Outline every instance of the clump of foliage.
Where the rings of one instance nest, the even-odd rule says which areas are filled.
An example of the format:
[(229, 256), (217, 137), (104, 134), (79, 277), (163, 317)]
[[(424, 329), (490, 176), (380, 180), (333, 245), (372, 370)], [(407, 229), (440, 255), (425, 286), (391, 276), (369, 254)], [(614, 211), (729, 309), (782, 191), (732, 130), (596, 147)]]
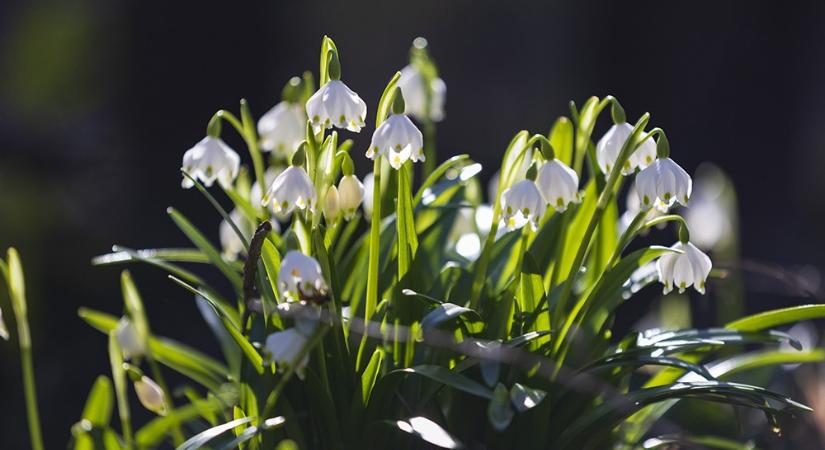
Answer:
[[(93, 261), (100, 266), (143, 262), (169, 274), (170, 284), (191, 293), (220, 344), (222, 360), (152, 332), (138, 288), (128, 272), (122, 272), (123, 316), (82, 308), (79, 317), (108, 336), (112, 374), (98, 378), (72, 435), (72, 448), (143, 449), (172, 444), (181, 449), (389, 448), (400, 444), (406, 448), (647, 448), (690, 442), (722, 446), (737, 445), (723, 438), (651, 435), (652, 428), (681, 399), (696, 399), (763, 411), (773, 428), (783, 415), (808, 411), (806, 406), (763, 387), (731, 381), (733, 374), (765, 366), (822, 360), (821, 351), (777, 348), (784, 343), (799, 348), (797, 340), (775, 327), (825, 315), (820, 304), (770, 311), (706, 329), (652, 329), (618, 336), (613, 327), (616, 308), (659, 279), (667, 290), (691, 287), (703, 292), (711, 261), (690, 243), (688, 227), (679, 215), (663, 213), (676, 202), (688, 204), (691, 179), (669, 158), (670, 146), (661, 128), (648, 128), (652, 117), (645, 113), (631, 125), (616, 98), (590, 98), (556, 121), (547, 135), (518, 132), (503, 154), (497, 184), (486, 205), (478, 175), (482, 168), (467, 155), (454, 156), (436, 167), (435, 122), (442, 119), (443, 85), (422, 41), (411, 52), (412, 89), (399, 73), (392, 77), (375, 111), (376, 132), (367, 153), (375, 167), (365, 188), (353, 172), (353, 141), (341, 139), (333, 127), (356, 131), (365, 125), (366, 105), (341, 82), (340, 54), (330, 38), (322, 42), (318, 95), (311, 73), (288, 82), (275, 125), (262, 119), (257, 125), (244, 100), (238, 117), (222, 109), (210, 120), (206, 138), (184, 157), (184, 186), (197, 188), (222, 220), (222, 250), (176, 208), (167, 212), (193, 247), (134, 250), (118, 246)], [(617, 194), (635, 175), (641, 205), (620, 233)], [(662, 223), (674, 225), (679, 242), (669, 248), (636, 242), (642, 232)], [(239, 133), (249, 149), (251, 171), (221, 139), (222, 124)], [(16, 300), (22, 295), (22, 274), (15, 256), (1, 266)], [(601, 113), (610, 108), (614, 134), (595, 145), (591, 136)], [(131, 383), (141, 404), (158, 415), (148, 423), (133, 425)], [(232, 290), (218, 290), (198, 274), (203, 270), (222, 273)], [(172, 370), (190, 382), (168, 387), (163, 373)], [(288, 107), (298, 118), (298, 138), (285, 121)], [(405, 111), (424, 125), (424, 134), (407, 118)], [(415, 183), (417, 161), (425, 162)], [(216, 179), (221, 189), (209, 190)]]

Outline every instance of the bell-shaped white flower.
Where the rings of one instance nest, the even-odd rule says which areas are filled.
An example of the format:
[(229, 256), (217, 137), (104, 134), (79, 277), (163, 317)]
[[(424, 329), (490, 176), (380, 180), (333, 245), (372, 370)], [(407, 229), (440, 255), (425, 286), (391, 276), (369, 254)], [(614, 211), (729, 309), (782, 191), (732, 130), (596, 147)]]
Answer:
[(365, 196), (365, 187), (355, 175), (344, 175), (338, 183), (339, 206), (346, 220), (350, 220), (354, 217), (357, 210)]
[(351, 90), (340, 80), (330, 80), (308, 99), (306, 109), (309, 120), (316, 132), (323, 128), (345, 128), (354, 132), (360, 132), (361, 128), (365, 126), (365, 119), (367, 111), (366, 103), (356, 93)]
[(522, 180), (505, 190), (501, 197), (502, 211), (502, 217), (508, 229), (510, 230), (519, 229), (529, 222), (535, 231), (545, 208), (545, 202), (535, 183), (529, 180)]
[(328, 224), (330, 224), (336, 221), (340, 213), (339, 196), (338, 190), (334, 185), (329, 187), (324, 200), (323, 214), (326, 219)]
[(302, 105), (285, 101), (281, 101), (261, 117), (257, 126), (261, 141), (260, 146), (263, 151), (272, 151), (285, 158), (289, 157), (296, 150), (305, 138), (307, 117)]
[[(626, 195), (626, 209), (620, 218), (617, 230), (620, 234), (624, 233), (636, 217), (642, 210), (642, 208), (635, 182), (630, 185)], [(667, 206), (657, 200), (653, 208), (646, 209), (645, 220), (652, 220), (665, 214), (667, 210)], [(660, 229), (664, 228), (667, 224), (665, 222), (655, 225)], [(643, 235), (647, 233), (647, 229), (643, 229), (639, 232)]]
[[(240, 166), (240, 158), (238, 154), (218, 137), (207, 136), (186, 152), (183, 157), (182, 169), (194, 178), (198, 179), (207, 187), (212, 186), (216, 178), (223, 187), (229, 187), (238, 174)], [(194, 186), (193, 181), (184, 176), (182, 187), (189, 189)]]
[(281, 264), (278, 279), (278, 285), (283, 295), (293, 301), (299, 301), (308, 296), (322, 295), (326, 293), (327, 287), (320, 265), (314, 258), (305, 255), (298, 251), (292, 250), (287, 253)]
[(134, 383), (135, 391), (140, 402), (145, 408), (161, 416), (165, 416), (168, 411), (168, 406), (162, 389), (150, 378), (146, 376), (142, 376), (139, 380)]
[(316, 193), (314, 185), (306, 172), (302, 167), (294, 166), (290, 166), (277, 176), (269, 188), (262, 202), (265, 205), (271, 202), (275, 213), (282, 214), (290, 214), (296, 207), (299, 209), (309, 209), (314, 211), (316, 204)]
[(436, 122), (443, 120), (444, 116), (444, 106), (446, 94), (446, 85), (442, 79), (437, 77), (432, 80), (429, 87), (430, 103), (429, 112), (427, 109), (427, 92), (428, 88), (425, 77), (412, 65), (408, 65), (401, 70), (398, 84), (403, 94), (406, 104), (405, 113), (411, 115), (418, 120), (422, 121), (428, 118)]
[(267, 364), (274, 363), (277, 365), (279, 370), (294, 365), (295, 373), (301, 378), (303, 378), (305, 368), (309, 361), (309, 356), (308, 352), (298, 361), (301, 352), (308, 340), (307, 336), (296, 328), (291, 328), (286, 330), (270, 334), (266, 339), (264, 350), (264, 359)]
[(676, 201), (685, 207), (688, 203), (692, 189), (692, 180), (685, 170), (668, 157), (658, 158), (650, 165), (641, 171), (636, 177), (636, 188), (642, 208), (649, 208), (657, 204), (666, 211)]
[(681, 293), (691, 286), (700, 293), (704, 294), (706, 281), (712, 267), (710, 258), (690, 242), (684, 243), (678, 242), (670, 248), (682, 251), (682, 253), (668, 253), (660, 257), (657, 262), (657, 269), (660, 282), (664, 284), (664, 294), (668, 293), (675, 287)]
[(571, 168), (562, 162), (556, 159), (552, 159), (544, 164), (539, 168), (535, 182), (546, 203), (560, 212), (565, 211), (570, 203), (575, 202), (579, 202), (581, 197), (578, 188), (579, 182), (579, 178), (576, 172)]
[(122, 353), (124, 359), (127, 360), (137, 357), (142, 357), (146, 352), (146, 345), (139, 335), (136, 328), (128, 317), (124, 316), (119, 321), (115, 331), (115, 336)]
[[(633, 130), (633, 126), (626, 122), (619, 124), (614, 124), (597, 143), (596, 152), (597, 163), (601, 171), (606, 175), (611, 171), (616, 162), (622, 148)], [(631, 174), (637, 169), (643, 169), (653, 162), (656, 156), (656, 143), (652, 138), (648, 138), (640, 144), (627, 160), (622, 168), (622, 174), (627, 175)]]
[(366, 153), (367, 157), (371, 159), (386, 155), (391, 166), (397, 170), (409, 159), (416, 162), (425, 160), (423, 149), (423, 137), (421, 132), (405, 114), (392, 114), (374, 132), (370, 146)]

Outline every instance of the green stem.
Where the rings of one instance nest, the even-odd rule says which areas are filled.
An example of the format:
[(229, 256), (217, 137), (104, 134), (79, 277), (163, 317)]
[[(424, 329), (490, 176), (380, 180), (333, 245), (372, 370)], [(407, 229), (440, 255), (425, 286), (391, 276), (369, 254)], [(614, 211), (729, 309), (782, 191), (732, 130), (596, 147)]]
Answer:
[(433, 171), (436, 167), (437, 160), (436, 143), (436, 127), (434, 121), (428, 116), (424, 122), (424, 146), (425, 160), (423, 166), (423, 179), (426, 179)]
[(378, 281), (381, 213), (381, 158), (377, 156), (374, 162), (373, 197), (372, 196), (373, 204), (370, 235), (368, 268), (367, 291), (365, 309), (365, 321), (369, 323), (377, 305), (378, 291)]
[(34, 450), (43, 450), (42, 434), (37, 403), (36, 385), (33, 364), (33, 358), (30, 343), (24, 344), (22, 337), (25, 335), (28, 341), (28, 323), (24, 321), (18, 321), (18, 336), (21, 337), (20, 342), (20, 349), (21, 363), (28, 422), (32, 448)]
[[(153, 378), (157, 383), (161, 389), (168, 403), (168, 413), (170, 416), (174, 416), (175, 412), (174, 405), (170, 391), (158, 364), (151, 353), (147, 353), (147, 358)], [(173, 417), (173, 421), (172, 434), (174, 443), (176, 447), (181, 445), (185, 440), (181, 427), (181, 422)]]
[(22, 268), (17, 251), (13, 248), (9, 248), (8, 253), (9, 262), (7, 263), (0, 258), (0, 273), (6, 281), (17, 328), (18, 345), (20, 350), (21, 366), (28, 423), (32, 450), (44, 450), (40, 419), (38, 408), (30, 330), (27, 315), (27, 304), (25, 296), (24, 280)]
[(267, 187), (265, 183), (263, 164), (263, 159), (258, 144), (257, 135), (253, 124), (245, 124), (229, 111), (223, 110), (219, 110), (215, 115), (231, 124), (244, 140), (252, 159), (257, 183), (265, 193)]
[[(572, 291), (575, 277), (580, 271), (584, 261), (585, 254), (595, 231), (608, 204), (614, 193), (614, 186), (621, 176), (622, 168), (625, 162), (636, 148), (639, 142), (638, 137), (649, 120), (649, 114), (645, 113), (637, 122), (633, 130), (623, 146), (613, 168), (610, 173), (603, 189), (600, 194), (595, 210), (588, 224), (568, 275), (562, 289), (557, 306), (557, 311), (565, 311), (567, 302)], [(554, 352), (558, 352), (567, 333), (572, 325), (575, 314), (570, 313), (567, 318), (565, 323), (554, 343)], [(560, 365), (562, 360), (557, 357), (557, 369)]]

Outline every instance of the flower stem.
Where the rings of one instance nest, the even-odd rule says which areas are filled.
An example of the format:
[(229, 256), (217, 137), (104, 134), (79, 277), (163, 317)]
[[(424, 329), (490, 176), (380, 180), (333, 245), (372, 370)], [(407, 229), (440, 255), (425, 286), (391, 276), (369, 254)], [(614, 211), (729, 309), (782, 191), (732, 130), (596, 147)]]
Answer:
[(437, 162), (436, 141), (436, 127), (434, 122), (431, 118), (427, 117), (424, 122), (424, 146), (425, 160), (423, 166), (423, 179), (426, 179), (433, 171), (436, 167)]
[[(584, 261), (584, 257), (594, 233), (608, 204), (614, 193), (614, 187), (621, 176), (622, 168), (625, 162), (640, 143), (639, 138), (643, 129), (649, 121), (649, 114), (645, 113), (637, 122), (633, 130), (623, 146), (613, 168), (610, 173), (603, 189), (600, 194), (596, 207), (586, 229), (567, 277), (567, 283), (563, 285), (557, 306), (557, 310), (562, 314), (566, 309), (566, 304), (571, 294), (575, 277), (580, 271)], [(567, 316), (565, 323), (554, 343), (554, 353), (558, 353), (572, 324), (575, 317), (575, 312), (582, 307), (577, 304), (572, 313)], [(557, 372), (561, 364), (563, 358), (557, 358)]]
[(373, 176), (373, 203), (370, 235), (367, 291), (365, 309), (365, 320), (369, 321), (374, 312), (377, 305), (378, 291), (378, 273), (380, 238), (381, 208), (381, 158), (376, 158), (374, 163)]
[(18, 253), (14, 248), (9, 248), (8, 253), (8, 264), (0, 258), (0, 271), (6, 280), (7, 285), (17, 328), (17, 336), (20, 353), (24, 393), (31, 444), (33, 450), (44, 450), (41, 427), (37, 401), (36, 384), (34, 372), (30, 330), (28, 321), (23, 272)]

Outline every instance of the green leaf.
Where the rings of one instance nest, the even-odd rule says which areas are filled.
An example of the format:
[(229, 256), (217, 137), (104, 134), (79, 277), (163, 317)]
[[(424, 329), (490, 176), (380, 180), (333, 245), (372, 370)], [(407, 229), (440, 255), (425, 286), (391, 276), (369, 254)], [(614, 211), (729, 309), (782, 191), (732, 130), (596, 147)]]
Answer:
[(819, 304), (811, 304), (768, 311), (745, 317), (729, 323), (724, 327), (744, 331), (750, 331), (761, 330), (787, 324), (805, 320), (817, 319), (825, 317), (825, 305)]
[(413, 367), (397, 370), (390, 373), (403, 373), (420, 375), (442, 384), (482, 398), (493, 399), (493, 392), (489, 389), (478, 383), (458, 373), (443, 367), (434, 365), (420, 365)]
[(538, 405), (546, 396), (546, 392), (538, 389), (529, 388), (518, 383), (514, 383), (510, 391), (510, 400), (518, 412), (522, 413)]
[(424, 332), (426, 332), (445, 322), (465, 314), (471, 315), (477, 320), (481, 319), (480, 315), (474, 310), (451, 303), (443, 303), (428, 313), (421, 321), (421, 326)]
[(276, 429), (282, 426), (285, 422), (285, 418), (281, 416), (276, 417), (265, 420), (260, 426), (251, 426), (247, 428), (236, 437), (236, 438), (222, 446), (218, 447), (218, 450), (233, 450), (240, 447), (240, 445), (248, 441), (266, 431)]
[(173, 252), (167, 252), (162, 249), (156, 249), (134, 250), (119, 246), (113, 246), (114, 252), (93, 258), (92, 264), (104, 266), (121, 264), (133, 262), (142, 262), (159, 268), (188, 282), (203, 286), (205, 283), (201, 278), (187, 270), (169, 262), (170, 261), (190, 262), (209, 263), (208, 257), (198, 250), (194, 251), (198, 256), (193, 253), (181, 254), (177, 254)]
[[(167, 338), (151, 337), (149, 343), (151, 352), (157, 361), (166, 366), (211, 389), (217, 389), (221, 382), (228, 378), (228, 369), (220, 363), (196, 350)], [(118, 319), (114, 316), (86, 308), (80, 308), (78, 314), (81, 318), (94, 328), (108, 335), (117, 327)]]
[(432, 172), (422, 184), (416, 194), (413, 200), (413, 207), (417, 207), (420, 203), (426, 191), (451, 169), (452, 169), (456, 166), (471, 162), (469, 155), (461, 154), (452, 157), (443, 163)]
[(192, 437), (177, 448), (177, 450), (197, 450), (207, 445), (211, 440), (232, 429), (250, 422), (255, 418), (251, 417), (243, 417), (208, 429)]
[(574, 134), (572, 122), (566, 117), (562, 116), (555, 121), (549, 133), (549, 139), (554, 150), (556, 159), (560, 160), (570, 167), (572, 164)]
[(330, 50), (338, 53), (337, 48), (332, 39), (327, 36), (324, 36), (322, 42), (320, 56), (319, 87), (325, 85), (329, 80), (328, 70), (327, 66), (329, 59)]
[(457, 439), (452, 436), (439, 425), (431, 420), (421, 416), (417, 416), (406, 420), (400, 420), (393, 422), (389, 422), (389, 424), (402, 431), (417, 437), (426, 442), (441, 448), (454, 449), (464, 447)]
[(385, 353), (383, 349), (379, 347), (373, 353), (362, 375), (361, 380), (362, 403), (366, 406), (369, 402), (370, 397), (373, 388), (379, 376), (381, 365), (383, 361)]
[(86, 420), (96, 427), (104, 427), (109, 425), (113, 408), (114, 400), (114, 394), (111, 381), (107, 376), (99, 376), (96, 380), (87, 398), (82, 414), (82, 419)]
[(392, 77), (386, 86), (380, 98), (376, 112), (376, 129), (380, 126), (383, 121), (387, 118), (391, 110), (395, 92), (398, 81), (400, 78), (400, 72), (396, 72)]
[(127, 380), (125, 371), (123, 366), (122, 351), (115, 336), (114, 331), (109, 331), (109, 356), (112, 373), (112, 377), (114, 381), (115, 393), (122, 432), (128, 448), (132, 443), (132, 432), (127, 390)]
[(162, 442), (173, 428), (179, 425), (193, 420), (203, 415), (206, 410), (212, 413), (220, 412), (226, 405), (236, 400), (227, 396), (223, 398), (214, 397), (204, 400), (198, 400), (175, 409), (169, 415), (155, 418), (138, 430), (135, 436), (139, 448), (155, 448)]
[(125, 306), (129, 314), (130, 319), (134, 326), (140, 340), (145, 345), (149, 338), (150, 332), (148, 322), (140, 295), (128, 271), (121, 272), (121, 288)]
[(218, 268), (231, 283), (240, 291), (242, 283), (240, 274), (234, 269), (222, 258), (221, 254), (208, 240), (188, 219), (175, 209), (170, 207), (166, 210), (170, 216), (178, 227), (192, 242), (197, 247), (209, 258), (213, 265)]

